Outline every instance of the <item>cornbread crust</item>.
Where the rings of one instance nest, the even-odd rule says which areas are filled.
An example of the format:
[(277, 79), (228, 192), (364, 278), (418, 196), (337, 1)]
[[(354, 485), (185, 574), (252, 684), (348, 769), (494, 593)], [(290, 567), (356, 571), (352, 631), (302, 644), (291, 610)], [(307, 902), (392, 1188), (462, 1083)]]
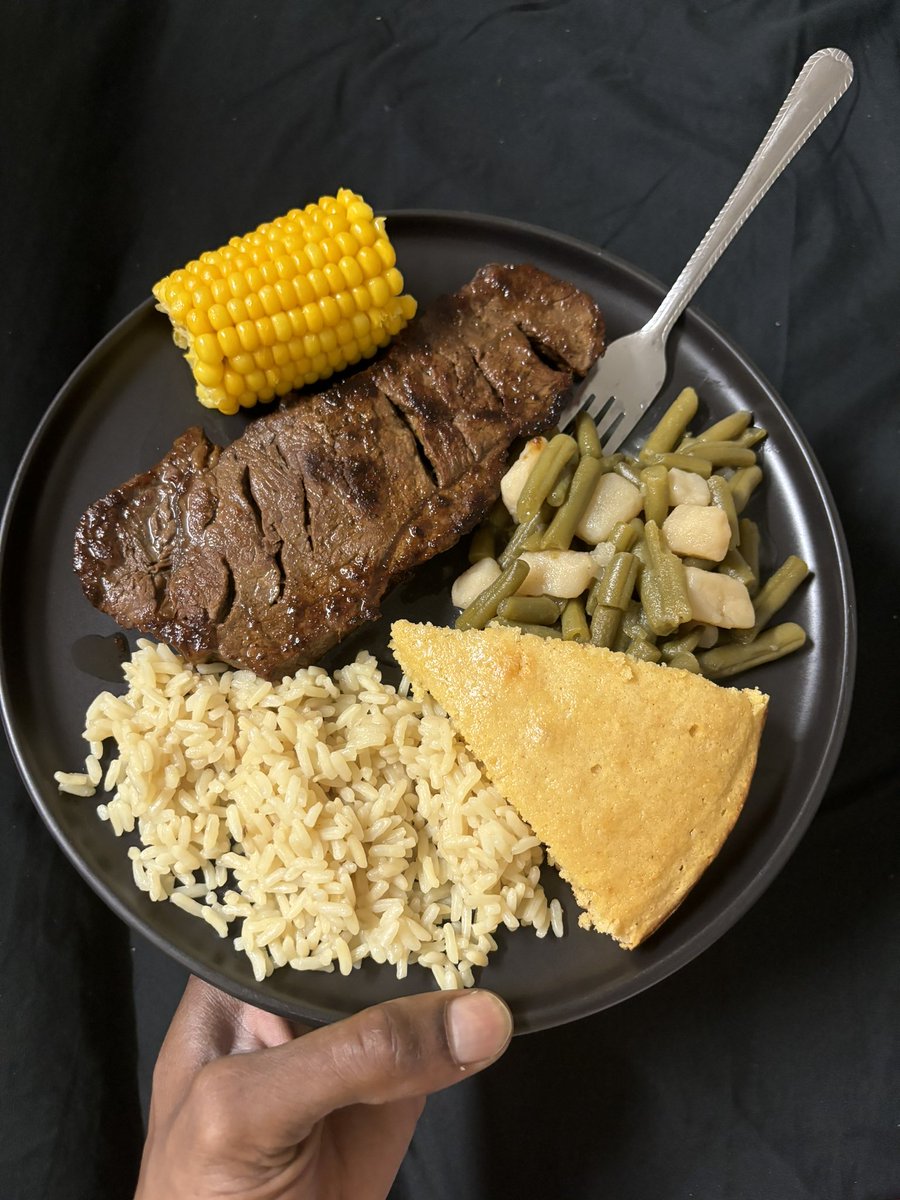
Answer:
[(462, 631), (400, 621), (392, 625), (393, 652), (418, 696), (427, 691), (443, 706), (492, 781), (545, 843), (584, 911), (578, 924), (610, 934), (626, 949), (638, 946), (675, 910), (722, 847), (743, 806), (754, 770), (769, 697), (759, 691), (724, 688), (686, 671), (634, 660), (602, 648), (529, 635), (504, 627)]

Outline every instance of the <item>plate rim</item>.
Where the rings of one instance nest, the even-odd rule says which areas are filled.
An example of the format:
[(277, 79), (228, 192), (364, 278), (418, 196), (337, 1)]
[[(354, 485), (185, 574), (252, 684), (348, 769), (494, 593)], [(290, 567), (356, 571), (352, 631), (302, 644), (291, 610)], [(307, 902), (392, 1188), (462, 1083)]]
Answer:
[[(841, 654), (840, 688), (828, 737), (806, 794), (775, 848), (728, 904), (716, 911), (690, 938), (683, 940), (621, 987), (621, 994), (573, 1012), (567, 1003), (563, 1012), (543, 1020), (527, 1021), (516, 1033), (532, 1032), (572, 1022), (633, 998), (690, 963), (728, 931), (752, 907), (785, 866), (815, 816), (834, 771), (847, 728), (852, 701), (857, 655), (856, 599), (849, 550), (835, 500), (817, 458), (805, 434), (775, 388), (757, 366), (717, 324), (692, 304), (685, 314), (726, 351), (765, 395), (790, 430), (806, 461), (827, 519), (828, 533), (837, 553), (837, 580), (845, 602)], [(192, 972), (252, 1004), (261, 1004), (282, 1015), (318, 1024), (345, 1018), (348, 1012), (321, 1004), (312, 1004), (303, 1016), (275, 1000), (266, 1000), (251, 986), (244, 988), (177, 947), (145, 919), (125, 906), (106, 882), (91, 872), (56, 820), (26, 762), (24, 748), (28, 740), (13, 728), (13, 700), (8, 683), (6, 621), (0, 606), (0, 713), (12, 758), (33, 804), (56, 842), (87, 884), (125, 923)], [(534, 238), (595, 258), (642, 285), (660, 301), (668, 288), (647, 271), (590, 242), (526, 221), (467, 210), (404, 208), (384, 210), (387, 221), (417, 222), (484, 233)], [(107, 353), (110, 347), (157, 306), (149, 296), (123, 316), (91, 349), (67, 376), (32, 433), (14, 474), (0, 520), (0, 581), (8, 571), (7, 548), (17, 516), (17, 502), (37, 455), (64, 407), (68, 394)]]

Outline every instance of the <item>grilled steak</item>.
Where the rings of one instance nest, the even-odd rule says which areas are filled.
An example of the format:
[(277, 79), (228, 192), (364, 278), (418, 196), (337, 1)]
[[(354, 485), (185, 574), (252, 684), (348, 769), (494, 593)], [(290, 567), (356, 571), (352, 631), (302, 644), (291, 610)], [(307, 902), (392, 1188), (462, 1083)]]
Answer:
[(164, 641), (193, 661), (216, 658), (274, 680), (314, 661), (361, 623), (377, 617), (383, 595), (422, 562), (451, 546), (482, 517), (496, 496), (511, 442), (550, 426), (574, 375), (586, 373), (603, 348), (603, 319), (588, 295), (532, 267), (487, 266), (456, 294), (441, 299), (409, 326), (380, 360), (322, 393), (296, 402), (251, 423), (226, 450), (211, 443), (199, 427), (188, 430), (157, 465), (101, 498), (84, 515), (75, 536), (75, 567), (88, 600), (120, 622)]

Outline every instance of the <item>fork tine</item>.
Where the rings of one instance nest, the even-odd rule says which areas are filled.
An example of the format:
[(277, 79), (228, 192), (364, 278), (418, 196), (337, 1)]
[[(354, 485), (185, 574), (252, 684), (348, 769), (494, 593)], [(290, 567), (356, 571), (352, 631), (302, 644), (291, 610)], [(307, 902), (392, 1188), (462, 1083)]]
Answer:
[(605, 438), (613, 436), (614, 432), (625, 416), (624, 410), (613, 398), (603, 415), (597, 422), (597, 433), (602, 443)]

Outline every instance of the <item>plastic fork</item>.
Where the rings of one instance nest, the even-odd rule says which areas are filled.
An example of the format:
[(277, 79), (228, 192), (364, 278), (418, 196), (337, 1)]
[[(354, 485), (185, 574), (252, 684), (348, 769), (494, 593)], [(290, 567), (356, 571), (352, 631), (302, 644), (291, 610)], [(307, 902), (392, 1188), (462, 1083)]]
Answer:
[(846, 52), (828, 47), (809, 57), (750, 163), (702, 241), (651, 319), (642, 329), (612, 342), (561, 416), (559, 426), (564, 429), (582, 409), (594, 419), (606, 453), (612, 453), (622, 445), (661, 390), (667, 372), (665, 346), (672, 327), (744, 222), (777, 178), (844, 93), (853, 78), (853, 65)]

